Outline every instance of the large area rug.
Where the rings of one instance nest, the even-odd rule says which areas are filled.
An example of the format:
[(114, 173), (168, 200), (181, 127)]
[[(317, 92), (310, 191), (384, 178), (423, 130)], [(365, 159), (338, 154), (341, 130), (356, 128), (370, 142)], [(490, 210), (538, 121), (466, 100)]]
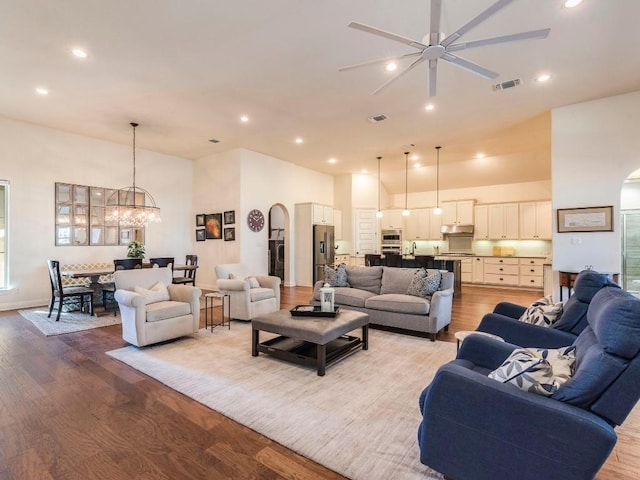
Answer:
[[(360, 351), (327, 368), (326, 376), (318, 377), (314, 369), (286, 363), (263, 354), (256, 358), (251, 356), (251, 329), (249, 324), (234, 322), (230, 330), (217, 328), (212, 333), (206, 330), (173, 342), (145, 348), (130, 346), (108, 352), (112, 356), (174, 389), (303, 455), (347, 477), (354, 479), (433, 479), (442, 477), (420, 463), (416, 434), (421, 417), (418, 406), (418, 395), (430, 381), (439, 366), (455, 357), (456, 344), (440, 342), (375, 330), (370, 330), (370, 347), (368, 351)], [(269, 337), (261, 332), (261, 341)]]
[(56, 323), (56, 311), (52, 312), (51, 318), (47, 318), (48, 312), (48, 307), (41, 307), (32, 309), (19, 311), (20, 315), (30, 321), (46, 336), (52, 336), (80, 331), (117, 324), (121, 324), (121, 318), (118, 313), (116, 317), (111, 313), (106, 313), (98, 317), (82, 313), (73, 312), (61, 314), (60, 320)]

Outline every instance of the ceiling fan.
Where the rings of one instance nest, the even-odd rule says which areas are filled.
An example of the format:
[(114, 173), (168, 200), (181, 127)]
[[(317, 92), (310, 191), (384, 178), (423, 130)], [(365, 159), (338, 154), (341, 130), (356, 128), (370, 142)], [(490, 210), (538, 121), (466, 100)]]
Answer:
[(441, 0), (431, 0), (430, 30), (421, 42), (357, 22), (350, 22), (349, 27), (383, 37), (416, 48), (417, 52), (374, 60), (342, 67), (337, 70), (343, 71), (370, 65), (405, 59), (415, 59), (411, 64), (400, 70), (374, 91), (372, 95), (376, 94), (424, 61), (428, 61), (428, 96), (433, 97), (436, 93), (436, 77), (438, 60), (444, 60), (454, 65), (488, 79), (495, 79), (499, 74), (472, 62), (459, 57), (453, 53), (468, 49), (503, 43), (508, 43), (525, 40), (547, 38), (551, 28), (524, 32), (463, 43), (454, 43), (464, 35), (515, 0), (499, 0), (491, 6), (457, 30), (440, 41)]

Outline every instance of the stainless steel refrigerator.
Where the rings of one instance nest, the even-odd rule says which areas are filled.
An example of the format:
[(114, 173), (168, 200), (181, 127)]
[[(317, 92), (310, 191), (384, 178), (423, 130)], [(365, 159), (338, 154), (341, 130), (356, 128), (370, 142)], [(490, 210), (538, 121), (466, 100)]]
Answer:
[(334, 262), (334, 226), (314, 225), (313, 230), (313, 245), (314, 283), (319, 280), (324, 280), (324, 270), (325, 266), (333, 266)]

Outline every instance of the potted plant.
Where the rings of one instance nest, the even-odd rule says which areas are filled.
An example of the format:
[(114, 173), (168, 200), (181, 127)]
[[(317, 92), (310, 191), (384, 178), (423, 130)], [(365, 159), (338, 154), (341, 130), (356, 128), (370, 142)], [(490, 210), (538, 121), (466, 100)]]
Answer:
[(141, 259), (144, 258), (145, 253), (145, 249), (144, 244), (136, 240), (135, 240), (128, 244), (127, 258), (139, 258)]

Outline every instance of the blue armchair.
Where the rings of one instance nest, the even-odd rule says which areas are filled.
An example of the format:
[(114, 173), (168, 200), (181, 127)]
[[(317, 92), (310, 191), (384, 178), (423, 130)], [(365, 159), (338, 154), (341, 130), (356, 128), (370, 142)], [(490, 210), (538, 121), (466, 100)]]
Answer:
[(507, 302), (498, 303), (493, 312), (485, 315), (476, 330), (497, 335), (503, 338), (506, 342), (525, 347), (536, 347), (555, 348), (570, 345), (587, 326), (587, 310), (592, 299), (599, 290), (606, 286), (618, 287), (604, 275), (592, 270), (584, 270), (577, 275), (574, 285), (574, 293), (564, 304), (562, 313), (557, 321), (549, 327), (529, 324), (518, 320), (525, 311), (526, 307)]
[(423, 391), (419, 402), (423, 418), (418, 431), (421, 462), (455, 480), (472, 480), (515, 478), (526, 480), (553, 480), (590, 479), (594, 477), (611, 452), (618, 438), (613, 428), (623, 422), (640, 397), (640, 299), (618, 288), (600, 289), (591, 302), (587, 314), (587, 326), (572, 344), (576, 347), (576, 368), (571, 378), (549, 397), (538, 395), (489, 378), (488, 373), (497, 368), (517, 346), (482, 336), (470, 336), (463, 343), (455, 360), (441, 367), (428, 387)]

